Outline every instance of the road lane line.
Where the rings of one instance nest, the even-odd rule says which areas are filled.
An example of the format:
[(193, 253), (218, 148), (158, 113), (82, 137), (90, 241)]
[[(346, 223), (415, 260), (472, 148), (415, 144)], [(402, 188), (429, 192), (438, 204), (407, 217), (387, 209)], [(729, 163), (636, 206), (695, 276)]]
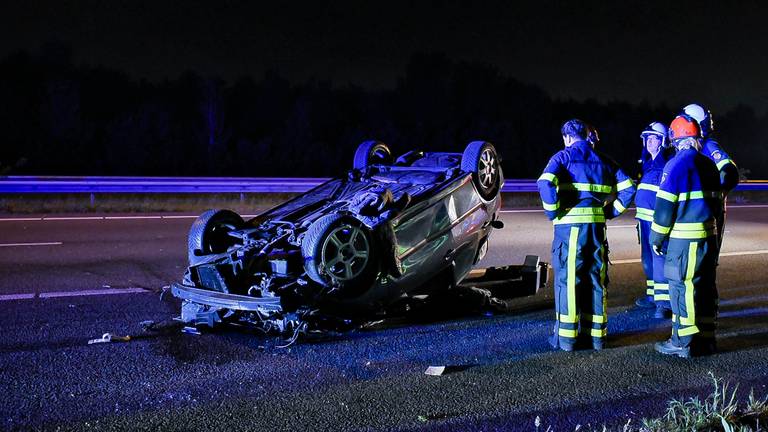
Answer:
[(62, 221), (83, 220), (102, 220), (105, 218), (102, 216), (94, 216), (92, 217), (45, 217), (41, 220), (46, 221)]
[(540, 212), (543, 213), (543, 209), (515, 209), (517, 210), (511, 209), (507, 209), (509, 210), (500, 210), (501, 213), (536, 213)]
[(39, 293), (39, 298), (55, 298), (66, 297), (87, 296), (102, 295), (125, 294), (140, 293), (149, 292), (148, 290), (141, 288), (118, 288), (116, 289), (111, 288), (107, 289), (99, 289), (75, 291), (49, 292), (43, 292)]
[(0, 295), (0, 301), (24, 300), (38, 298), (59, 298), (70, 297), (89, 296), (108, 295), (123, 294), (146, 293), (152, 292), (146, 289), (133, 287), (134, 288), (120, 288), (98, 289), (74, 291), (45, 292), (37, 293), (26, 293), (6, 294)]
[(42, 217), (38, 217), (34, 218), (30, 217), (19, 217), (17, 218), (4, 218), (0, 219), (0, 221), (6, 221), (10, 222), (15, 221), (42, 221), (43, 219)]
[(31, 299), (35, 298), (35, 294), (7, 294), (3, 295), (0, 295), (0, 301), (21, 300), (27, 299)]
[(142, 219), (162, 219), (162, 216), (158, 215), (146, 215), (144, 216), (105, 216), (104, 219), (107, 220), (121, 220)]
[(0, 244), (0, 247), (13, 247), (34, 246), (46, 246), (61, 245), (64, 243), (60, 242), (42, 242), (38, 243), (12, 243)]
[(720, 256), (736, 256), (753, 255), (764, 254), (768, 254), (768, 250), (756, 250), (754, 251), (730, 252), (722, 252), (721, 251)]
[(618, 264), (623, 264), (640, 263), (642, 259), (625, 259), (621, 260), (609, 260), (610, 263), (615, 265)]

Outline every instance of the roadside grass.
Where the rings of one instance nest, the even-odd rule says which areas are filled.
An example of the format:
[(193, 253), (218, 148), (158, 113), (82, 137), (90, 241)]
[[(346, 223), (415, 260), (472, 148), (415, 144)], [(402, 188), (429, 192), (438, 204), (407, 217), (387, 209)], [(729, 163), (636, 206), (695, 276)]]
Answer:
[[(609, 428), (604, 426), (600, 429), (592, 429), (592, 432), (700, 432), (711, 431), (734, 432), (753, 432), (768, 431), (768, 396), (761, 399), (754, 395), (754, 389), (750, 390), (749, 396), (741, 404), (737, 396), (738, 385), (732, 387), (728, 382), (716, 377), (711, 371), (709, 375), (712, 380), (714, 389), (704, 400), (694, 397), (684, 401), (675, 399), (668, 402), (668, 406), (665, 414), (658, 418), (644, 418), (635, 424), (631, 418), (620, 428)], [(537, 417), (534, 424), (536, 432), (555, 432), (551, 427), (543, 428), (541, 424), (541, 420)], [(588, 430), (579, 424), (574, 431)]]

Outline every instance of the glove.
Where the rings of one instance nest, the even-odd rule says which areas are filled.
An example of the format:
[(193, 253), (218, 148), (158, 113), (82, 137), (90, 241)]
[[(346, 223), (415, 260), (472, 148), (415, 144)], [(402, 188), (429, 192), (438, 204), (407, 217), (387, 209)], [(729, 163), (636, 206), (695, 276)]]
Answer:
[(659, 256), (663, 255), (662, 246), (660, 245), (653, 244), (652, 247), (653, 253)]

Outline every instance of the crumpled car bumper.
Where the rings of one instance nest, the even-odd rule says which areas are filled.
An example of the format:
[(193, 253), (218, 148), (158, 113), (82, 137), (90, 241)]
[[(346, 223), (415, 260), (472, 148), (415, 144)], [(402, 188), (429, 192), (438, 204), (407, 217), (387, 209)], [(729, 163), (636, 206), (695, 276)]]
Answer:
[(177, 283), (172, 283), (171, 288), (172, 294), (176, 297), (186, 301), (218, 308), (243, 311), (271, 311), (278, 312), (282, 311), (281, 301), (279, 297), (258, 298), (242, 295), (225, 293), (188, 286)]

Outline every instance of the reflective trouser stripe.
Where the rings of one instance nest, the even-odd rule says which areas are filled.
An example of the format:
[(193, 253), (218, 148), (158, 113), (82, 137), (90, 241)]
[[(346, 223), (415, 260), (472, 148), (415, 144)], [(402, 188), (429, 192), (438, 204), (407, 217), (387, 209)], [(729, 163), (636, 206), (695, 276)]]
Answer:
[(679, 319), (678, 336), (689, 336), (698, 333), (699, 329), (696, 325), (696, 316), (694, 296), (694, 288), (693, 280), (697, 264), (697, 256), (698, 242), (690, 242), (688, 249), (688, 256), (686, 272), (684, 277), (685, 295), (685, 299), (686, 317), (680, 316)]
[(649, 296), (653, 296), (654, 294), (654, 281), (652, 280), (646, 280), (646, 286), (647, 284), (646, 293)]
[(670, 301), (669, 288), (669, 284), (665, 283), (654, 283), (654, 301)]
[[(567, 297), (568, 301), (567, 308), (567, 316), (570, 318), (577, 319), (576, 308), (576, 260), (577, 246), (579, 231), (579, 227), (571, 227), (570, 232), (568, 248), (567, 269)], [(568, 322), (576, 322), (575, 320)]]
[(589, 337), (602, 337), (606, 334), (607, 320), (606, 310), (607, 250), (605, 243), (605, 225), (584, 225), (578, 225), (555, 227), (556, 242), (553, 246), (553, 251), (561, 254), (552, 258), (555, 265), (555, 282), (556, 334), (563, 341), (576, 342), (571, 340), (580, 336)]

